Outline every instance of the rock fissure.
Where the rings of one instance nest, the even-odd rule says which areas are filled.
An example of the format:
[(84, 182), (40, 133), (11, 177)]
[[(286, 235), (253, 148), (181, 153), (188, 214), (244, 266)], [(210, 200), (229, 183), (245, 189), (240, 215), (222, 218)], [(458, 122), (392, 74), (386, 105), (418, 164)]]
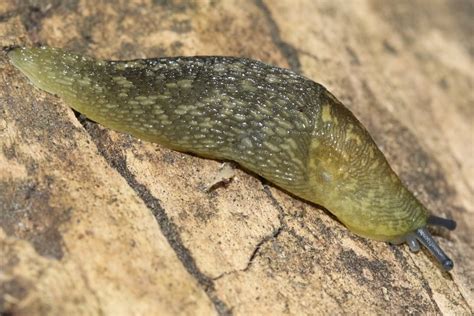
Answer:
[(105, 132), (99, 131), (99, 127), (94, 123), (79, 115), (78, 119), (97, 147), (99, 152), (110, 166), (116, 170), (126, 181), (150, 210), (156, 219), (161, 231), (185, 268), (197, 281), (201, 288), (205, 291), (219, 315), (231, 315), (231, 311), (227, 305), (216, 295), (213, 280), (202, 272), (197, 265), (189, 249), (183, 243), (177, 228), (161, 205), (160, 201), (142, 184), (138, 182), (133, 174), (129, 169), (125, 159), (120, 151), (109, 146), (112, 142)]

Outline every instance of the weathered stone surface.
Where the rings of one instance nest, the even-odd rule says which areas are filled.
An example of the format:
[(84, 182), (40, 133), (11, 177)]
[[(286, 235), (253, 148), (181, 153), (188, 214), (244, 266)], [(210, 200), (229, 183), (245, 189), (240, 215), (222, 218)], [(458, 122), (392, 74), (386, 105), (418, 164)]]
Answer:
[(207, 193), (204, 188), (218, 174), (221, 163), (176, 152), (105, 129), (75, 114), (61, 100), (36, 89), (0, 55), (0, 312), (24, 315), (149, 314), (305, 314), (388, 313), (473, 314), (474, 216), (474, 99), (473, 34), (474, 6), (470, 0), (442, 1), (314, 1), (310, 0), (250, 1), (105, 1), (79, 0), (57, 1), (5, 1), (0, 2), (0, 46), (44, 44), (60, 47), (101, 58), (123, 59), (173, 55), (232, 55), (245, 56), (293, 69), (323, 84), (348, 106), (369, 130), (401, 178), (434, 214), (456, 218), (459, 227), (453, 232), (440, 231), (436, 238), (456, 263), (452, 273), (443, 273), (426, 253), (411, 254), (406, 246), (392, 246), (354, 236), (328, 213), (285, 194), (260, 179), (237, 169), (234, 180)]

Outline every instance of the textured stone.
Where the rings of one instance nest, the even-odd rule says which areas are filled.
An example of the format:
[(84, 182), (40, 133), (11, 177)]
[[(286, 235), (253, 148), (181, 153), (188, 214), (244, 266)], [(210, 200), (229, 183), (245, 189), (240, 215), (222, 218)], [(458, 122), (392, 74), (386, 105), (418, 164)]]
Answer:
[(473, 282), (474, 243), (473, 239), (474, 137), (472, 42), (474, 9), (471, 1), (314, 1), (310, 0), (202, 1), (20, 1), (8, 0), (0, 2), (0, 46), (45, 44), (101, 58), (127, 59), (176, 55), (228, 55), (249, 57), (292, 69), (326, 86), (351, 109), (368, 129), (402, 180), (434, 214), (455, 218), (459, 227), (453, 232), (438, 231), (436, 239), (456, 263), (452, 273), (443, 273), (427, 253), (410, 254), (407, 246), (392, 246), (354, 236), (328, 213), (292, 197), (239, 169), (231, 182), (207, 192), (204, 187), (219, 173), (220, 163), (168, 150), (103, 128), (75, 114), (57, 98), (35, 89), (0, 54), (0, 312), (15, 314), (59, 315), (88, 314), (304, 314), (391, 313), (472, 314), (474, 305)]

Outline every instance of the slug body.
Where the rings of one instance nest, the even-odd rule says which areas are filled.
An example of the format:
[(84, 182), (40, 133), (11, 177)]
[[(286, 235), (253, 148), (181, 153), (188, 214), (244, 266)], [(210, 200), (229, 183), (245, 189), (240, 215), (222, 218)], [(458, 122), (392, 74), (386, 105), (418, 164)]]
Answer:
[(417, 250), (417, 240), (423, 241), (417, 232), (422, 231), (433, 242), (442, 264), (446, 270), (452, 269), (452, 262), (438, 247), (425, 228), (430, 217), (426, 209), (405, 187), (393, 171), (367, 131), (347, 108), (322, 86), (293, 72), (248, 59), (229, 57), (184, 57), (123, 61), (100, 61), (51, 48), (18, 48), (8, 52), (12, 62), (39, 88), (59, 96), (74, 109), (103, 125), (176, 150), (194, 153), (205, 157), (234, 161), (297, 196), (325, 207), (352, 231), (364, 237), (396, 243), (407, 241), (413, 250)]

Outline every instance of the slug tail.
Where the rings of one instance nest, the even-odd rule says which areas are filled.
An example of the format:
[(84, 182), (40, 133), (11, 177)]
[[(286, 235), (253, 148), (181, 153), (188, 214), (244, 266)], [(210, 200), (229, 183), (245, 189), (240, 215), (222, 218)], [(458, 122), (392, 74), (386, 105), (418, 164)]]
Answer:
[(7, 54), (12, 64), (28, 77), (33, 84), (41, 89), (53, 94), (58, 93), (52, 84), (56, 77), (51, 65), (58, 61), (58, 56), (54, 56), (53, 54), (57, 50), (44, 47), (40, 48), (32, 48), (30, 49), (21, 47), (17, 47), (9, 50)]
[[(416, 230), (414, 234), (416, 235), (416, 239), (427, 248), (427, 249), (437, 260), (441, 264), (445, 271), (450, 271), (453, 267), (453, 262), (444, 252), (439, 246), (428, 231), (426, 227), (421, 227)], [(407, 240), (408, 242), (408, 237)]]
[(33, 48), (15, 47), (10, 49), (7, 53), (11, 63), (29, 78), (32, 83), (39, 88), (48, 92), (62, 97), (67, 96), (74, 96), (80, 92), (83, 93), (92, 79), (85, 76), (92, 75), (87, 67), (95, 63), (92, 59), (75, 54), (66, 52), (59, 49), (46, 47)]
[(38, 71), (37, 64), (34, 59), (27, 55), (28, 50), (24, 48), (19, 47), (8, 50), (7, 55), (10, 59), (11, 63), (17, 68), (23, 72), (28, 78), (32, 79), (32, 74)]

